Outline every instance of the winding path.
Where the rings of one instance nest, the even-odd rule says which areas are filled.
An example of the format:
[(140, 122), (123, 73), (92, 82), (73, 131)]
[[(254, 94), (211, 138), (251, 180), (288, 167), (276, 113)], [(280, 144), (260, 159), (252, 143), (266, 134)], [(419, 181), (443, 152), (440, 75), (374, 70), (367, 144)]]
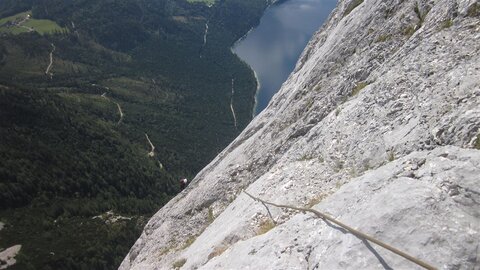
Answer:
[[(151, 150), (148, 154), (149, 157), (153, 158), (155, 155), (155, 147), (149, 137), (147, 133), (145, 133), (145, 136), (149, 144), (150, 144)], [(160, 170), (163, 170), (165, 168), (161, 161), (157, 159), (157, 160)]]
[(204, 40), (203, 45), (204, 48), (207, 42), (207, 39), (209, 27), (208, 25), (209, 21), (207, 21), (205, 25), (204, 39), (202, 40)]
[(148, 134), (145, 133), (146, 138), (151, 147), (151, 151), (148, 154), (149, 157), (153, 157), (155, 156), (154, 149), (155, 151), (155, 147), (149, 138)]
[(205, 30), (203, 38), (203, 42), (200, 52), (200, 58), (204, 57), (203, 56), (203, 51), (207, 43), (207, 40), (209, 28), (209, 19), (205, 24)]
[(124, 114), (121, 107), (119, 103), (115, 102), (114, 102), (117, 106), (120, 116), (120, 118), (118, 122), (117, 121), (117, 125), (121, 125), (120, 124), (122, 121), (124, 117)]
[[(112, 102), (116, 104), (120, 115), (120, 118), (116, 125), (118, 125), (122, 122), (124, 115), (122, 110), (120, 104), (114, 101), (110, 100), (107, 96), (107, 92), (104, 92), (101, 96), (101, 97), (110, 102)], [(148, 156), (153, 158), (155, 155), (155, 147), (149, 137), (147, 133), (145, 133), (145, 136), (151, 148), (151, 150), (148, 154)], [(158, 160), (157, 160), (160, 170), (162, 170), (164, 169), (164, 165)], [(106, 87), (104, 88), (108, 90), (108, 87)]]
[(27, 14), (27, 16), (20, 21), (16, 23), (13, 23), (18, 27), (20, 27), (28, 30), (28, 32), (32, 32), (36, 30), (35, 29), (31, 27), (26, 26), (22, 25), (27, 22), (31, 17), (31, 15)]
[(28, 32), (32, 32), (36, 30), (34, 28), (22, 25), (17, 25), (20, 27), (28, 30)]
[(51, 50), (49, 57), (50, 57), (50, 62), (45, 72), (45, 74), (51, 76), (49, 77), (53, 77), (53, 73), (50, 73), (53, 63), (53, 54), (56, 48), (54, 44), (52, 42), (51, 44), (52, 48), (52, 52)]
[(237, 120), (235, 112), (233, 105), (233, 97), (235, 92), (234, 91), (234, 84), (235, 80), (236, 79), (232, 78), (231, 85), (232, 85), (231, 90), (231, 98), (230, 107), (233, 117), (234, 121), (234, 125), (236, 129), (237, 127)]
[[(104, 92), (101, 96), (103, 98), (109, 101), (114, 103), (115, 104), (116, 104), (120, 117), (120, 118), (117, 123), (117, 125), (121, 125), (119, 124), (123, 121), (124, 115), (124, 114), (120, 105), (120, 104), (114, 101), (112, 101), (105, 95), (108, 93)], [(108, 89), (107, 87), (106, 89)]]

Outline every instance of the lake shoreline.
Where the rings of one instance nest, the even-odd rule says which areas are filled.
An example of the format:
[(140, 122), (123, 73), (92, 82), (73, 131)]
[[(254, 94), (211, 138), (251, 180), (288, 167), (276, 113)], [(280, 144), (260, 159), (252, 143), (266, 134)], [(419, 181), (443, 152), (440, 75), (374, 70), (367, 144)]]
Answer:
[(251, 65), (250, 65), (237, 54), (234, 51), (232, 46), (230, 49), (232, 53), (233, 54), (252, 71), (256, 82), (256, 88), (254, 93), (253, 98), (252, 116), (252, 120), (257, 115), (258, 95), (261, 87), (261, 83), (256, 72)]
[(239, 56), (234, 50), (237, 45), (245, 39), (247, 38), (249, 34), (259, 26), (263, 17), (269, 8), (276, 5), (280, 5), (286, 2), (292, 0), (275, 0), (267, 6), (263, 12), (258, 24), (250, 28), (244, 35), (234, 42), (232, 46), (230, 47), (230, 51), (240, 60), (247, 65), (252, 72), (256, 81), (256, 88), (253, 99), (254, 99), (252, 111), (252, 121), (255, 117), (255, 116), (259, 114), (259, 112), (257, 112), (258, 101), (258, 97), (261, 86), (261, 82), (260, 81), (257, 73), (252, 66)]
[(326, 20), (336, 5), (336, 0), (300, 0), (296, 1), (286, 0), (280, 0), (270, 3), (263, 13), (258, 25), (254, 26), (244, 35), (233, 44), (231, 51), (253, 71), (257, 85), (252, 116), (253, 118), (266, 108), (271, 100), (294, 69), (301, 54), (314, 33)]
[(250, 67), (252, 70), (253, 71), (256, 82), (256, 86), (257, 85), (254, 97), (254, 105), (252, 111), (252, 120), (257, 114), (258, 96), (261, 87), (261, 83), (256, 72), (253, 68)]

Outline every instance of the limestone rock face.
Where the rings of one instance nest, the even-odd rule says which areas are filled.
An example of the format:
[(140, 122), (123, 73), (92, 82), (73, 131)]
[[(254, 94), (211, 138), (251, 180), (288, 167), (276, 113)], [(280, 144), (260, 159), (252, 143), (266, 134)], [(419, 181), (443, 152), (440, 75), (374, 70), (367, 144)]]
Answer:
[(243, 189), (268, 201), (304, 207), (314, 207), (361, 231), (371, 235), (441, 269), (479, 269), (480, 261), (480, 130), (480, 2), (472, 0), (340, 0), (337, 7), (323, 27), (314, 35), (300, 58), (294, 71), (264, 112), (257, 116), (241, 135), (198, 174), (189, 187), (167, 204), (150, 220), (141, 236), (123, 261), (121, 269), (418, 269), (416, 265), (374, 244), (363, 241), (339, 228), (309, 214), (268, 207), (277, 225), (272, 222), (265, 207), (242, 193)]

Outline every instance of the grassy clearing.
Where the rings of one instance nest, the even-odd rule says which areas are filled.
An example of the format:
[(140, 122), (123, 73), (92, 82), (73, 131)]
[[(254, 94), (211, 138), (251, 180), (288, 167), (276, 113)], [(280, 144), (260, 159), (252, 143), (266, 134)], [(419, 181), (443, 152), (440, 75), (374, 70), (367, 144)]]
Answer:
[(306, 204), (306, 208), (311, 208), (319, 203), (325, 199), (329, 194), (325, 193), (318, 195), (314, 197)]
[(185, 249), (189, 247), (194, 243), (197, 238), (197, 236), (193, 236), (193, 235), (191, 236), (187, 239), (185, 243), (182, 247), (181, 250)]
[(304, 154), (298, 159), (296, 160), (301, 161), (307, 161), (311, 160), (315, 158), (313, 155), (308, 154)]
[(378, 42), (376, 43), (383, 42), (387, 41), (391, 39), (391, 35), (381, 35), (377, 38), (376, 42)]
[(467, 10), (467, 15), (471, 17), (475, 17), (480, 15), (480, 5), (476, 3), (473, 3)]
[(362, 4), (364, 0), (353, 0), (353, 1), (349, 3), (349, 4), (346, 8), (344, 12), (343, 17), (347, 16), (349, 14), (357, 7), (361, 4)]
[(116, 116), (116, 112), (117, 108), (113, 103), (103, 98), (99, 95), (86, 94), (82, 93), (58, 93), (59, 96), (69, 100), (73, 102), (79, 103), (80, 105), (87, 106), (91, 109), (96, 111), (96, 110), (115, 111), (114, 116)]
[(275, 224), (269, 219), (268, 219), (261, 222), (257, 232), (257, 235), (261, 235), (266, 233), (275, 227)]
[(389, 151), (387, 155), (388, 161), (391, 162), (395, 160), (396, 159), (395, 157), (395, 153), (393, 151)]
[(26, 12), (18, 13), (18, 14), (3, 18), (0, 19), (0, 26), (10, 21), (10, 22), (20, 20), (24, 18), (28, 15), (32, 13), (28, 11)]
[(173, 263), (172, 267), (175, 269), (179, 269), (186, 263), (186, 259), (181, 259)]
[(453, 25), (453, 21), (452, 19), (448, 19), (444, 21), (441, 24), (441, 29), (445, 29), (449, 28)]
[(424, 22), (426, 17), (430, 10), (431, 9), (427, 9), (422, 13), (418, 4), (417, 2), (416, 5), (414, 7), (414, 11), (419, 21), (415, 24), (407, 27), (402, 31), (405, 36), (410, 37), (419, 29), (421, 28)]
[(28, 32), (28, 29), (21, 27), (14, 26), (12, 27), (8, 27), (4, 24), (8, 24), (10, 22), (20, 21), (31, 13), (27, 12), (23, 12), (12, 16), (7, 17), (0, 19), (0, 33), (9, 33), (17, 35), (17, 34), (24, 33)]
[(215, 219), (215, 217), (213, 213), (213, 210), (210, 206), (208, 209), (208, 216), (207, 218), (208, 224), (214, 223), (213, 222)]
[(147, 90), (152, 87), (148, 84), (139, 80), (136, 80), (125, 77), (116, 77), (118, 78), (113, 78), (103, 82), (101, 84), (111, 88), (113, 93), (122, 97), (126, 99), (139, 99), (148, 98)]
[(216, 247), (213, 252), (209, 254), (208, 259), (209, 260), (210, 260), (215, 257), (219, 256), (229, 248), (226, 246), (219, 246), (221, 247)]
[(65, 28), (60, 27), (56, 22), (49, 20), (43, 20), (31, 19), (29, 20), (23, 24), (24, 26), (33, 28), (35, 31), (43, 35), (58, 32), (67, 31), (67, 29)]
[(4, 27), (0, 26), (0, 33), (8, 33), (16, 35), (23, 33), (25, 33), (29, 32), (28, 29), (20, 27), (15, 26), (13, 27)]
[(0, 19), (0, 33), (10, 33), (15, 35), (28, 32), (30, 28), (39, 33), (43, 35), (58, 32), (67, 31), (67, 29), (60, 26), (55, 22), (50, 20), (38, 19), (29, 18), (19, 26), (20, 25), (16, 25), (6, 26), (10, 22), (20, 22), (25, 19), (29, 16), (31, 16), (31, 11), (27, 11), (15, 15)]
[(211, 6), (215, 4), (216, 0), (186, 0), (190, 3), (200, 2), (204, 3), (208, 6)]
[(403, 34), (408, 37), (411, 37), (415, 32), (417, 30), (416, 25), (411, 25), (407, 27), (403, 30)]
[(359, 92), (367, 86), (368, 86), (368, 83), (366, 82), (362, 82), (358, 83), (352, 91), (352, 96), (356, 96)]

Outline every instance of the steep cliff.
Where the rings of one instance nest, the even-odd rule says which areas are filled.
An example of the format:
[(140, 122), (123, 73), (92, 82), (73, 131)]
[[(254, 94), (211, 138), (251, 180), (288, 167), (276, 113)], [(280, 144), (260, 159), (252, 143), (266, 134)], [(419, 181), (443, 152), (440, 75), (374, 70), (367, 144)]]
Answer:
[(479, 232), (480, 228), (480, 137), (480, 2), (470, 0), (414, 1), (410, 0), (341, 0), (327, 22), (314, 36), (300, 58), (294, 71), (265, 111), (255, 118), (242, 134), (196, 177), (190, 186), (159, 211), (149, 222), (143, 233), (124, 260), (121, 269), (198, 269), (416, 269), (416, 265), (309, 214), (268, 207), (276, 224), (271, 221), (266, 207), (242, 193), (243, 189), (268, 201), (317, 209), (442, 269), (478, 269), (480, 262)]

